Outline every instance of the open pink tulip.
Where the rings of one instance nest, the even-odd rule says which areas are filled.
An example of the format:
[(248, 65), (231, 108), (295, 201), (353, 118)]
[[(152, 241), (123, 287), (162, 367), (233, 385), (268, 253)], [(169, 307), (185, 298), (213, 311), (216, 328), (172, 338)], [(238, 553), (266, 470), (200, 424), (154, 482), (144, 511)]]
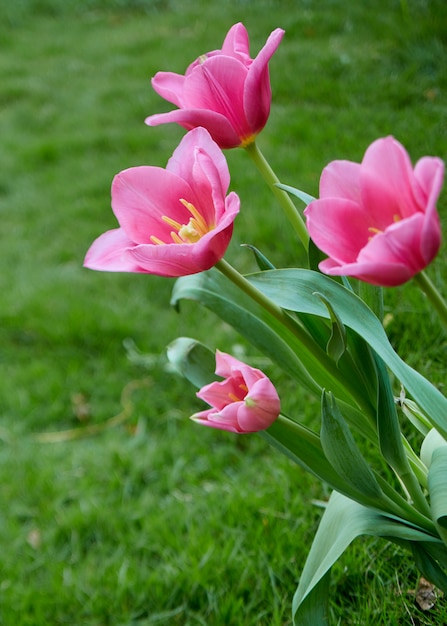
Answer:
[(134, 167), (123, 171), (115, 177), (112, 186), (112, 207), (121, 228), (109, 231), (100, 236), (91, 246), (83, 264), (90, 269), (108, 271), (139, 272), (174, 277), (197, 273), (209, 269), (223, 257), (232, 236), (234, 219), (239, 211), (239, 197), (233, 191), (226, 196), (230, 180), (228, 165), (222, 152), (204, 128), (197, 128), (186, 135), (174, 152), (165, 169), (153, 166)]
[(264, 46), (255, 59), (250, 59), (248, 34), (243, 24), (237, 23), (230, 29), (225, 39), (221, 50), (213, 51), (201, 56), (187, 68), (185, 75), (168, 72), (158, 72), (152, 80), (152, 85), (155, 91), (166, 100), (176, 105), (179, 109), (166, 113), (150, 116), (144, 121), (151, 126), (173, 122), (177, 123), (188, 130), (200, 126), (206, 128), (222, 149), (249, 145), (266, 124), (270, 112), (271, 98), (271, 89), (269, 76), (268, 63), (283, 37), (284, 31), (279, 28), (272, 32)]
[(255, 432), (268, 428), (277, 418), (280, 412), (280, 401), (274, 385), (264, 373), (238, 360), (230, 355), (216, 351), (216, 374), (225, 378), (225, 380), (207, 385), (198, 392), (197, 396), (209, 404), (212, 408), (195, 414), (190, 418), (203, 425), (223, 430), (239, 433), (246, 433)]
[(319, 264), (320, 270), (328, 274), (352, 276), (372, 284), (382, 286), (397, 286), (407, 281), (426, 267), (437, 254), (441, 241), (441, 230), (436, 204), (443, 183), (444, 163), (437, 157), (422, 157), (413, 169), (409, 156), (402, 145), (391, 136), (374, 141), (366, 152), (361, 164), (345, 161), (333, 161), (323, 170), (320, 182), (320, 198), (310, 203), (305, 212), (309, 233), (315, 244), (330, 257)]

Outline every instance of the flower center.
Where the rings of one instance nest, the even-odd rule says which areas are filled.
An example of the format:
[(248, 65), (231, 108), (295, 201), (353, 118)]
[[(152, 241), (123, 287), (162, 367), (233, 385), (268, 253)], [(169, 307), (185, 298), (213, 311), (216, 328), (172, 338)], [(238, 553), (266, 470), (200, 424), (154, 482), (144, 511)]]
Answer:
[(238, 389), (242, 390), (242, 394), (237, 395), (237, 394), (230, 392), (228, 395), (231, 401), (234, 402), (238, 402), (243, 401), (248, 392), (248, 387), (243, 383), (238, 385)]
[[(379, 234), (383, 233), (383, 230), (372, 226), (368, 228), (368, 232), (370, 232), (372, 236), (368, 238), (371, 240), (373, 236)], [(393, 217), (393, 223), (398, 223), (401, 219), (400, 215), (396, 214)]]
[[(187, 224), (182, 224), (167, 216), (162, 216), (161, 220), (170, 225), (174, 230), (170, 232), (173, 243), (180, 244), (188, 244), (195, 243), (202, 237), (211, 230), (202, 216), (192, 203), (188, 202), (184, 199), (180, 199), (181, 204), (190, 212), (192, 216), (189, 220)], [(163, 245), (166, 243), (155, 236), (150, 236), (151, 242), (157, 245)]]

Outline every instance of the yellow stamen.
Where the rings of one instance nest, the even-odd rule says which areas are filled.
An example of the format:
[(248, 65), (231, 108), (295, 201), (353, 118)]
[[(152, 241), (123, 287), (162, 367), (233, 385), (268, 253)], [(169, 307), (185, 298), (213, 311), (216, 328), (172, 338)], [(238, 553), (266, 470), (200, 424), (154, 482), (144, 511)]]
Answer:
[(241, 384), (240, 383), (239, 388), (242, 390), (247, 393), (248, 393), (248, 388), (245, 384)]
[(198, 232), (201, 232), (201, 236), (205, 234), (210, 230), (205, 220), (201, 214), (200, 214), (192, 203), (188, 202), (184, 199), (180, 199), (180, 201), (187, 209), (192, 215), (194, 219), (194, 222), (197, 227)]
[(238, 402), (240, 401), (240, 397), (239, 399), (235, 394), (231, 393), (229, 393), (228, 396), (233, 402)]
[[(215, 226), (209, 226), (202, 215), (198, 211), (193, 204), (183, 199), (179, 199), (182, 205), (189, 211), (192, 216), (189, 220), (187, 224), (182, 224), (168, 216), (162, 216), (162, 220), (174, 229), (170, 234), (172, 241), (176, 244), (195, 243)], [(150, 241), (156, 245), (163, 245), (166, 243), (155, 236), (150, 236)]]
[(171, 237), (174, 242), (174, 243), (181, 244), (185, 243), (185, 242), (176, 232), (172, 231), (171, 230), (170, 236), (171, 234)]
[(383, 232), (383, 231), (374, 227), (369, 227), (368, 230), (368, 232), (370, 232), (374, 234), (379, 234)]
[(171, 226), (177, 231), (179, 231), (182, 227), (182, 225), (171, 218), (167, 216), (162, 216), (162, 220)]
[(150, 236), (150, 241), (156, 245), (165, 245), (165, 242), (164, 242), (158, 238), (154, 236)]

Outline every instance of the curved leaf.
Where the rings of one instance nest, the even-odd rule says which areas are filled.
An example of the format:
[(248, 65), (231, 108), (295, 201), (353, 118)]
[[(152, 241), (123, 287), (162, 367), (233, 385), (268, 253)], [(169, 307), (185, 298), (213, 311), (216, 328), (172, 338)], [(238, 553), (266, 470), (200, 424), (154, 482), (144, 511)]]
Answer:
[(359, 494), (356, 500), (362, 500), (362, 496), (365, 496), (364, 505), (369, 501), (382, 499), (383, 493), (374, 475), (357, 446), (347, 425), (332, 395), (323, 392), (322, 401), (322, 413), (321, 442), (324, 453), (338, 475), (354, 488)]
[[(311, 593), (328, 573), (337, 560), (355, 538), (362, 535), (367, 535), (414, 542), (433, 543), (440, 543), (439, 539), (427, 534), (420, 529), (409, 525), (403, 521), (391, 516), (386, 516), (374, 510), (365, 507), (334, 491), (324, 513), (303, 570), (298, 587), (293, 600), (294, 625), (300, 626), (302, 615), (306, 616), (308, 610), (307, 603), (311, 597)], [(314, 626), (321, 626), (317, 621)]]
[(438, 525), (447, 530), (447, 445), (441, 445), (434, 450), (432, 454), (430, 467), (428, 474), (428, 485), (430, 496), (431, 506), (433, 518)]
[[(416, 565), (424, 577), (437, 587), (447, 594), (447, 575), (441, 567), (433, 555), (433, 552), (428, 545), (424, 545), (424, 543), (412, 542), (410, 546), (415, 560)], [(438, 546), (436, 547), (438, 554), (436, 555), (437, 559), (440, 556)], [(444, 562), (446, 562), (446, 556), (444, 553)]]
[(183, 376), (196, 387), (200, 388), (209, 383), (217, 379), (215, 372), (216, 365), (214, 352), (210, 350), (207, 346), (193, 339), (185, 337), (179, 337), (167, 346), (167, 356), (169, 361), (176, 371)]

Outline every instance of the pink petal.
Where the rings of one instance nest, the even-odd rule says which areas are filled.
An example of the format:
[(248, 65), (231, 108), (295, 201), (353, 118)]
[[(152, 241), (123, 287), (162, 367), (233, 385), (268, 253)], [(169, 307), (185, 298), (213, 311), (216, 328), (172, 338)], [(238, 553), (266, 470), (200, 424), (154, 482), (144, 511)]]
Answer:
[(440, 159), (436, 157), (422, 157), (416, 164), (414, 171), (415, 178), (417, 179), (425, 196), (425, 201), (433, 205), (436, 203), (442, 188), (444, 175), (444, 162)]
[(161, 97), (179, 107), (182, 107), (183, 100), (182, 96), (185, 79), (186, 76), (171, 72), (159, 72), (152, 78), (151, 83), (153, 88)]
[(360, 164), (344, 160), (336, 160), (328, 164), (324, 169), (321, 176), (319, 189), (320, 193), (320, 198), (343, 198), (360, 204)]
[(225, 215), (225, 219), (214, 229), (201, 238), (198, 242), (191, 244), (172, 244), (160, 245), (144, 244), (133, 247), (128, 253), (141, 268), (148, 273), (164, 276), (177, 277), (206, 271), (215, 265), (224, 255), (231, 239), (235, 214), (231, 215)]
[(237, 426), (237, 422), (233, 422), (232, 420), (226, 421), (221, 419), (220, 414), (214, 414), (212, 408), (211, 410), (193, 415), (190, 419), (204, 426), (235, 433), (240, 433)]
[(223, 43), (221, 52), (226, 55), (232, 56), (235, 55), (239, 55), (243, 58), (249, 59), (249, 39), (247, 31), (245, 27), (242, 23), (237, 23), (231, 27), (227, 34)]
[(190, 215), (187, 209), (179, 202), (183, 198), (189, 201), (194, 199), (191, 187), (183, 180), (174, 174), (162, 168), (149, 166), (139, 166), (122, 171), (114, 179), (112, 185), (112, 208), (121, 226), (129, 238), (137, 244), (149, 243), (152, 235), (157, 237), (164, 241), (170, 240), (170, 232), (172, 228), (161, 220), (162, 216), (168, 216), (183, 224), (188, 223)]
[(241, 140), (228, 120), (221, 114), (211, 111), (198, 108), (194, 109), (190, 108), (176, 110), (166, 113), (152, 115), (145, 119), (145, 123), (150, 126), (155, 126), (168, 123), (176, 123), (188, 130), (201, 126), (207, 129), (215, 142), (223, 149), (232, 148), (240, 146)]
[(322, 272), (332, 275), (345, 275), (355, 277), (376, 285), (387, 286), (396, 286), (402, 284), (424, 268), (426, 264), (420, 253), (420, 238), (424, 216), (419, 213), (392, 225), (382, 233), (375, 235), (361, 251), (355, 263), (338, 263), (333, 258), (323, 261), (319, 266)]
[(121, 228), (105, 232), (95, 240), (89, 249), (84, 260), (84, 267), (94, 270), (117, 272), (143, 272), (144, 270), (139, 267), (132, 258), (127, 256), (127, 250), (135, 245), (127, 236)]
[(386, 287), (392, 287), (400, 285), (408, 281), (413, 275), (407, 266), (401, 263), (392, 265), (378, 261), (369, 263), (367, 262), (339, 265), (330, 259), (326, 259), (319, 264), (320, 270), (328, 275), (339, 276), (350, 276), (364, 281), (374, 285)]
[(230, 175), (227, 162), (221, 150), (209, 133), (205, 128), (199, 127), (187, 133), (175, 150), (167, 165), (166, 169), (176, 174), (181, 178), (190, 182), (193, 175), (192, 165), (193, 161), (190, 157), (198, 146), (202, 152), (207, 154), (214, 164), (217, 171), (216, 172), (220, 180), (220, 187), (225, 194), (230, 184)]
[(231, 376), (233, 369), (239, 369), (241, 365), (245, 365), (243, 363), (231, 355), (220, 351), (221, 350), (216, 350), (216, 367), (215, 372), (218, 376), (227, 377)]
[[(238, 408), (238, 420), (240, 428), (245, 432), (255, 432), (269, 427), (277, 418), (280, 412), (280, 401), (276, 389), (270, 380), (264, 375), (254, 383), (245, 399), (244, 404)], [(255, 404), (250, 407), (250, 400)]]
[(400, 221), (390, 226), (382, 233), (375, 235), (361, 251), (358, 257), (358, 262), (372, 262), (376, 261), (393, 265), (405, 264), (409, 270), (413, 274), (417, 273), (423, 269), (426, 264), (421, 255), (420, 246), (420, 240), (424, 217), (420, 212), (411, 217)]
[(204, 128), (196, 128), (185, 136), (167, 165), (168, 170), (176, 172), (182, 178), (187, 181), (194, 190), (195, 201), (189, 197), (209, 225), (216, 225), (225, 211), (225, 195), (230, 181), (230, 177), (227, 162), (222, 152)]
[(419, 182), (427, 198), (426, 205), (426, 211), (421, 236), (421, 253), (427, 264), (431, 262), (438, 252), (441, 242), (441, 228), (438, 214), (436, 208), (436, 203), (443, 185), (444, 171), (444, 164), (442, 160), (434, 157), (424, 157), (417, 162), (415, 169), (415, 177)]
[(226, 117), (240, 139), (247, 137), (251, 134), (251, 130), (246, 121), (243, 101), (245, 80), (247, 76), (247, 69), (240, 61), (234, 58), (225, 56), (217, 56), (208, 59), (202, 64), (197, 66), (186, 80), (183, 95), (186, 108), (198, 108), (213, 111)]
[(200, 391), (195, 395), (220, 412), (223, 408), (229, 404), (234, 402), (231, 398), (230, 394), (239, 396), (241, 391), (237, 389), (237, 382), (231, 376), (222, 381), (216, 381), (209, 384), (200, 389)]
[(415, 179), (410, 159), (403, 146), (392, 137), (388, 137), (374, 141), (366, 151), (361, 166), (361, 192), (362, 202), (371, 217), (371, 226), (383, 230), (397, 218), (405, 218), (423, 209), (423, 199), (419, 185)]
[(368, 216), (361, 206), (351, 201), (337, 198), (326, 198), (311, 202), (304, 212), (309, 233), (313, 241), (320, 249), (339, 263), (351, 262), (355, 261), (362, 247), (366, 245), (371, 234), (368, 229), (371, 224)]
[(257, 56), (250, 67), (245, 83), (243, 98), (243, 105), (246, 119), (253, 134), (259, 132), (266, 124), (270, 111), (271, 100), (272, 96), (269, 75), (268, 64), (272, 56), (277, 49), (284, 35), (284, 30), (277, 28), (270, 35), (266, 43)]

